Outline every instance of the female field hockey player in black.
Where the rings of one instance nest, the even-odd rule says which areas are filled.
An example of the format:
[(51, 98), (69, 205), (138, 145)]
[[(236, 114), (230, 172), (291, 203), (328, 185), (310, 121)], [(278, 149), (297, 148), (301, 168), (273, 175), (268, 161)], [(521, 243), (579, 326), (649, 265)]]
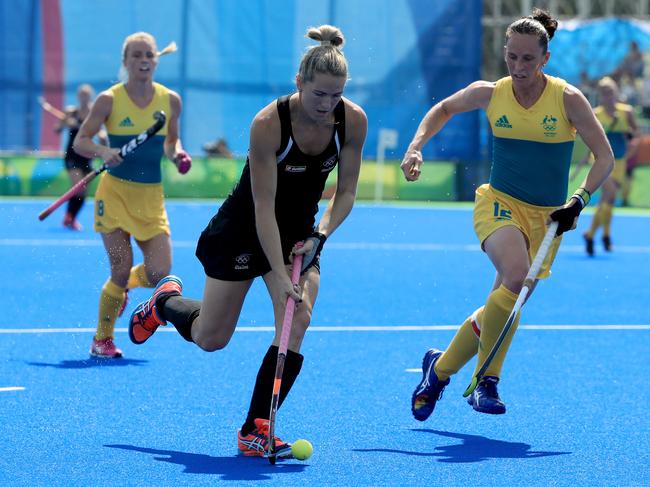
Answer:
[[(276, 333), (259, 369), (247, 417), (238, 434), (238, 447), (245, 455), (263, 456), (267, 448), (268, 420), (280, 333), (286, 299), (302, 300), (296, 311), (285, 364), (279, 404), (285, 399), (301, 369), (303, 358), (299, 350), (310, 320), (320, 281), (319, 255), (326, 240), (346, 218), (354, 204), (368, 119), (361, 108), (342, 96), (348, 75), (347, 62), (341, 50), (344, 40), (341, 30), (325, 25), (307, 30), (307, 37), (320, 42), (303, 56), (296, 79), (298, 92), (273, 101), (256, 115), (251, 125), (249, 157), (239, 182), (203, 232), (198, 242), (196, 254), (204, 267), (206, 279), (202, 302), (181, 297), (182, 285), (178, 276), (168, 276), (160, 281), (151, 298), (140, 305), (132, 315), (129, 328), (133, 343), (144, 343), (159, 326), (171, 322), (182, 336), (207, 351), (223, 349), (229, 342), (235, 330), (245, 297), (255, 277), (262, 276), (273, 303)], [(338, 164), (337, 190), (316, 226), (315, 217), (326, 179)], [(294, 287), (289, 276), (290, 255), (304, 254), (300, 284)], [(290, 445), (276, 438), (277, 455), (281, 457), (290, 455)], [(293, 246), (300, 241), (304, 242), (302, 249)]]
[[(179, 119), (182, 107), (181, 99), (178, 94), (152, 80), (161, 55), (173, 52), (176, 48), (174, 42), (158, 53), (154, 36), (144, 32), (138, 32), (127, 37), (123, 44), (120, 76), (124, 81), (116, 84), (100, 94), (79, 131), (74, 144), (75, 150), (85, 156), (99, 157), (110, 167), (102, 174), (95, 196), (95, 230), (101, 234), (110, 264), (110, 276), (103, 286), (100, 297), (97, 330), (91, 345), (90, 354), (102, 358), (121, 358), (122, 352), (113, 341), (114, 325), (126, 304), (127, 288), (152, 287), (171, 270), (172, 256), (169, 222), (164, 204), (161, 165), (163, 154), (174, 163), (181, 174), (187, 173), (191, 166), (191, 157), (183, 150), (179, 134)], [(164, 127), (136, 151), (122, 159), (118, 148), (153, 124), (153, 113), (163, 111), (168, 115)], [(91, 140), (103, 124), (106, 128), (111, 147), (97, 145)], [(144, 263), (133, 266), (132, 236), (144, 256)]]
[[(580, 212), (611, 171), (614, 163), (611, 147), (587, 100), (578, 89), (557, 78), (544, 74), (542, 69), (549, 59), (548, 45), (558, 24), (544, 11), (535, 9), (532, 15), (513, 22), (506, 31), (505, 60), (510, 75), (496, 82), (477, 81), (440, 102), (430, 109), (420, 124), (401, 165), (407, 181), (415, 181), (419, 178), (423, 145), (441, 129), (454, 114), (479, 109), (485, 110), (492, 129), (494, 149), (489, 183), (477, 188), (474, 212), (474, 227), (482, 247), (496, 269), (496, 278), (486, 303), (464, 321), (445, 353), (431, 348), (425, 355), (423, 361), (423, 377), (412, 395), (412, 413), (417, 420), (423, 421), (429, 417), (451, 376), (459, 371), (478, 352), (476, 373), (491, 351), (513, 308), (533, 258), (545, 235), (549, 218), (559, 222), (557, 235), (575, 228)], [(498, 394), (497, 387), (503, 363), (519, 319), (519, 314), (503, 343), (468, 401), (475, 411), (503, 415), (505, 407)], [(578, 190), (566, 203), (569, 171), (576, 130), (596, 157), (593, 166)], [(537, 279), (547, 278), (561, 239), (555, 238)]]
[[(81, 125), (90, 112), (93, 94), (92, 86), (86, 84), (81, 84), (77, 90), (77, 94), (78, 106), (71, 106), (65, 110), (65, 118), (59, 121), (55, 129), (58, 133), (67, 128), (68, 136), (64, 159), (65, 167), (70, 179), (72, 186), (93, 170), (90, 165), (91, 159), (80, 155), (73, 150), (73, 143)], [(85, 191), (82, 191), (68, 201), (66, 213), (63, 221), (63, 225), (72, 230), (81, 230), (82, 228), (77, 220), (77, 216), (83, 206), (85, 199)], [(100, 139), (103, 143), (106, 136), (100, 133)]]

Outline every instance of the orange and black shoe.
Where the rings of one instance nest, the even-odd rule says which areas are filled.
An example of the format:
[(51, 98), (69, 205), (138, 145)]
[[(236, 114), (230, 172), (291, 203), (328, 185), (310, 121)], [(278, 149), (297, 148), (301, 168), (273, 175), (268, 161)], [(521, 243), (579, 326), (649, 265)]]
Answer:
[[(263, 457), (267, 455), (268, 451), (269, 420), (258, 418), (254, 420), (255, 428), (247, 435), (242, 435), (240, 429), (237, 433), (238, 439), (238, 448), (241, 454), (248, 456), (256, 456)], [(291, 444), (285, 442), (276, 436), (275, 439), (275, 449), (278, 458), (292, 458), (291, 448)]]
[(159, 281), (151, 297), (137, 306), (131, 316), (129, 324), (129, 337), (134, 344), (141, 344), (151, 337), (159, 326), (166, 326), (166, 321), (161, 318), (156, 307), (157, 300), (162, 297), (177, 296), (181, 295), (182, 291), (182, 281), (177, 276), (169, 275)]

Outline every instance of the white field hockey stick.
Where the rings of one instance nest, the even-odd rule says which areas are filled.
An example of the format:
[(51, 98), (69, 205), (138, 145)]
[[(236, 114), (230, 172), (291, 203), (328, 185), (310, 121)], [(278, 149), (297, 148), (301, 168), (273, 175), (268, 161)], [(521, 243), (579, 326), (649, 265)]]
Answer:
[(536, 280), (538, 274), (543, 262), (547, 255), (557, 230), (558, 225), (558, 221), (553, 221), (550, 225), (528, 271), (521, 290), (506, 323), (492, 349), (482, 365), (463, 394), (463, 397), (467, 397), (473, 392), (482, 378), (501, 346), (514, 322), (517, 315), (525, 301)]
[[(286, 304), (284, 317), (281, 332), (275, 375), (273, 386), (273, 392), (269, 417), (268, 458), (271, 464), (276, 464), (275, 437), (274, 432), (283, 372), (288, 346), (296, 303), (292, 297), (288, 297)], [(294, 255), (292, 266), (292, 275), (291, 280), (294, 285), (298, 284), (302, 266), (303, 254)]]
[[(107, 163), (103, 164), (88, 174), (74, 185), (53, 203), (40, 213), (38, 217), (41, 222), (54, 211), (77, 194), (83, 191), (92, 180), (108, 168)], [(157, 120), (152, 126), (129, 141), (120, 148), (120, 156), (123, 158), (131, 153), (161, 130), (166, 121), (166, 114), (162, 111), (156, 111), (153, 116)]]
[(43, 110), (49, 113), (59, 120), (64, 121), (67, 117), (66, 113), (54, 107), (41, 96), (39, 96), (38, 101)]

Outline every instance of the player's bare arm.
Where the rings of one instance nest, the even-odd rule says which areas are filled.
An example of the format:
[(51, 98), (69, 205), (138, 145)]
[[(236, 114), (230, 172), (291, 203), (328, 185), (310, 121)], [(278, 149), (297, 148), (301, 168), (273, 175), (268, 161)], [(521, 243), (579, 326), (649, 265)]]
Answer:
[(366, 136), (368, 123), (366, 114), (359, 106), (350, 102), (346, 98), (345, 102), (346, 114), (346, 139), (341, 150), (336, 193), (330, 201), (317, 227), (317, 231), (327, 236), (331, 235), (340, 224), (345, 220), (352, 208), (355, 200), (362, 158), (362, 151)]
[(487, 108), (494, 88), (494, 83), (485, 81), (476, 81), (433, 106), (427, 113), (421, 122), (409, 146), (401, 164), (401, 168), (407, 181), (414, 181), (418, 179), (421, 173), (422, 157), (422, 149), (429, 140), (442, 129), (452, 116), (458, 113)]
[(587, 190), (590, 194), (597, 190), (609, 175), (614, 166), (614, 158), (613, 153), (602, 126), (598, 121), (589, 103), (583, 94), (576, 88), (570, 85), (565, 88), (564, 97), (565, 108), (569, 119), (575, 127), (587, 146), (594, 156), (594, 162), (587, 176), (580, 186)]
[(113, 99), (111, 94), (107, 92), (103, 92), (98, 97), (92, 107), (88, 116), (84, 121), (81, 126), (73, 144), (74, 150), (81, 155), (89, 158), (100, 157), (109, 166), (114, 166), (119, 164), (123, 161), (119, 154), (119, 150), (95, 143), (93, 139), (110, 115), (112, 109)]
[(277, 171), (276, 152), (280, 145), (281, 133), (281, 126), (275, 102), (263, 109), (257, 114), (252, 123), (250, 135), (249, 160), (251, 175), (251, 182), (255, 211), (255, 219), (258, 236), (261, 245), (273, 272), (275, 288), (270, 290), (274, 300), (282, 299), (288, 294), (298, 301), (301, 297), (295, 290), (284, 265), (279, 229), (275, 215), (275, 201), (277, 186)]
[(169, 92), (171, 113), (168, 118), (167, 136), (166, 137), (164, 146), (166, 155), (172, 162), (175, 158), (177, 153), (182, 150), (182, 148), (179, 137), (179, 120), (182, 109), (182, 103), (178, 94), (172, 91)]

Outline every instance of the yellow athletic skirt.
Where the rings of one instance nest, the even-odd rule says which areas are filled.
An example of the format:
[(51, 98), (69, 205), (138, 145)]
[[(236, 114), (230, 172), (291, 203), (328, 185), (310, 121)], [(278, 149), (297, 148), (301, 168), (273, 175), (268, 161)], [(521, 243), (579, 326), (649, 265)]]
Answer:
[(149, 184), (133, 182), (114, 177), (107, 173), (103, 173), (95, 195), (94, 230), (101, 233), (110, 233), (118, 229), (125, 231), (139, 241), (146, 241), (159, 234), (170, 234), (169, 222), (164, 204), (164, 200), (162, 184)]
[[(475, 195), (475, 206), (473, 216), (475, 232), (479, 239), (482, 249), (486, 239), (499, 228), (511, 225), (520, 229), (527, 241), (529, 258), (531, 263), (546, 233), (548, 216), (556, 207), (539, 206), (528, 204), (494, 189), (488, 183), (477, 188)], [(538, 275), (538, 279), (544, 279), (551, 275), (550, 269), (560, 245), (561, 237), (555, 237)]]

